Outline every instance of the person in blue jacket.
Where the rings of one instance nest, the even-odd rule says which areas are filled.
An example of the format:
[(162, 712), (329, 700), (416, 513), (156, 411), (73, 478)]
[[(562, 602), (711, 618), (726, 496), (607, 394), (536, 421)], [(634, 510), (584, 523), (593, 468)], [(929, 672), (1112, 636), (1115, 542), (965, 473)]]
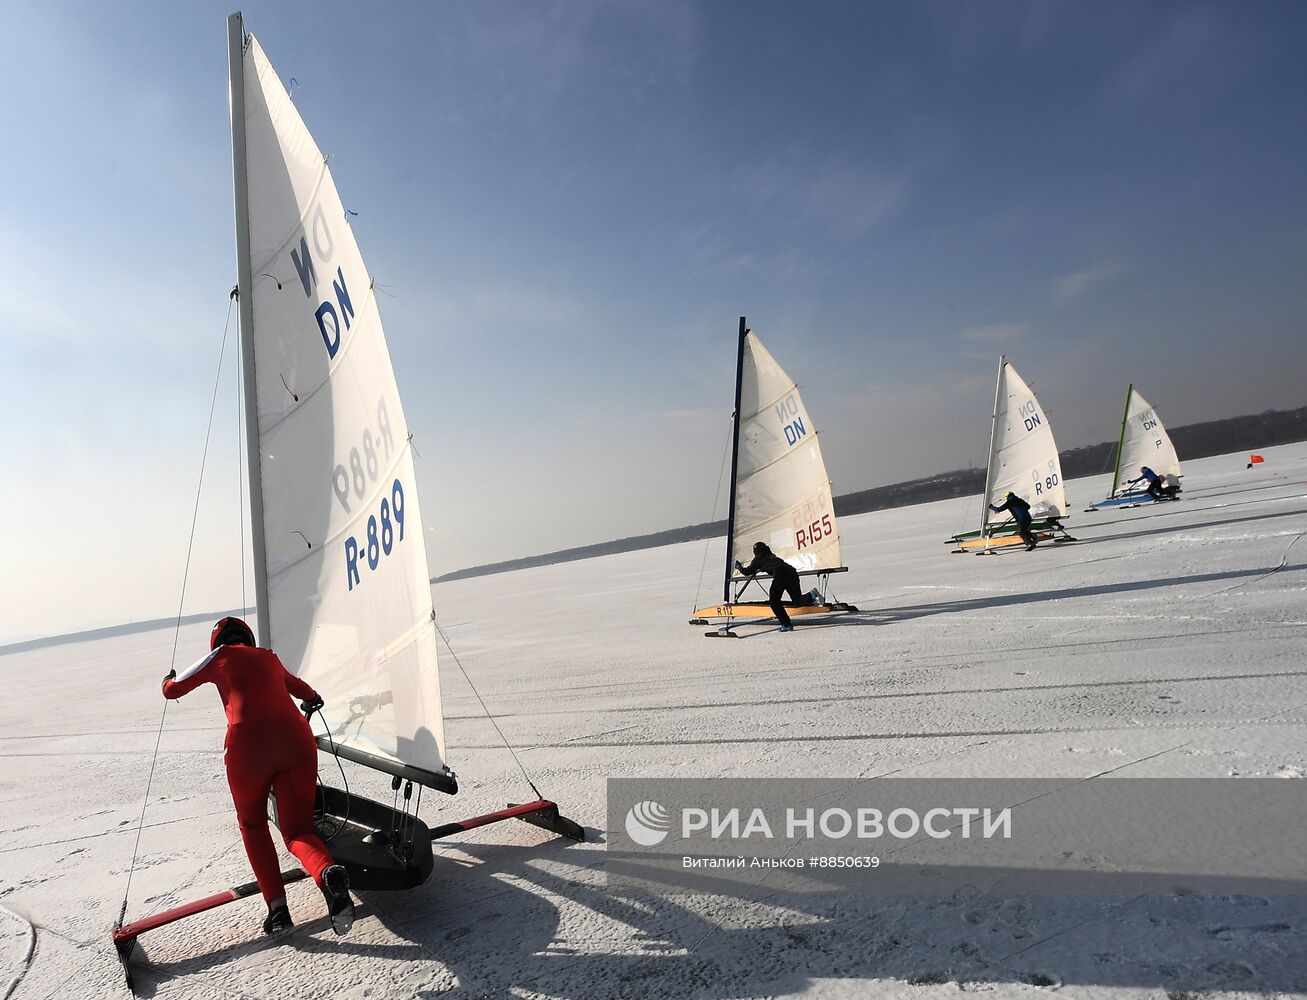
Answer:
[(1175, 496), (1178, 491), (1176, 487), (1167, 485), (1161, 476), (1147, 466), (1141, 466), (1141, 475), (1126, 485), (1132, 486), (1145, 481), (1149, 482), (1146, 491), (1154, 500), (1168, 499)]
[(989, 509), (996, 513), (1008, 511), (1016, 523), (1018, 533), (1026, 545), (1028, 551), (1036, 547), (1037, 542), (1032, 531), (1032, 520), (1029, 503), (1010, 490), (1006, 495), (1004, 503), (1000, 505), (989, 505)]

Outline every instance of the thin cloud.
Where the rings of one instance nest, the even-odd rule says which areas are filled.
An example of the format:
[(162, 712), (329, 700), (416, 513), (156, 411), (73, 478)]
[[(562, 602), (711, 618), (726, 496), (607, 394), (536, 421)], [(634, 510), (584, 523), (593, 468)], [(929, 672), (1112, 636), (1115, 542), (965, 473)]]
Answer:
[(710, 267), (721, 272), (736, 273), (759, 269), (763, 263), (755, 253), (734, 251), (719, 221), (714, 219), (688, 228), (681, 234), (678, 241), (683, 250), (683, 256), (691, 262), (696, 269), (701, 271)]
[(917, 168), (909, 166), (890, 166), (866, 160), (852, 160), (837, 154), (814, 164), (780, 157), (754, 163), (731, 173), (729, 181), (732, 195), (745, 197), (749, 202), (810, 231), (839, 236), (848, 241), (859, 239), (905, 209), (911, 199), (913, 178)]
[(0, 282), (0, 299), (6, 303), (6, 321), (0, 332), (0, 342), (13, 341), (25, 338), (35, 341), (49, 340), (53, 338), (72, 339), (78, 330), (77, 322), (54, 294), (40, 295), (6, 282)]
[(1059, 278), (1054, 282), (1050, 294), (1051, 299), (1056, 302), (1069, 302), (1077, 299), (1093, 287), (1119, 274), (1123, 269), (1119, 263), (1108, 262), (1088, 269), (1070, 273)]
[(851, 163), (835, 159), (826, 162), (798, 190), (802, 192), (799, 204), (801, 214), (813, 224), (843, 230), (850, 239), (859, 238), (901, 210), (908, 201), (910, 186), (908, 178), (903, 171), (881, 169), (867, 163)]
[(977, 325), (960, 330), (958, 335), (964, 340), (985, 343), (997, 343), (1021, 339), (1027, 336), (1030, 331), (1029, 325), (1025, 323), (1010, 323), (1006, 324)]
[[(652, 99), (663, 86), (688, 86), (702, 51), (700, 13), (692, 3), (645, 0), (619, 5), (586, 0), (568, 5), (525, 5), (502, 2), (483, 3), (473, 14), (454, 8), (441, 27), (443, 65), (440, 115), (449, 121), (460, 121), (473, 116), (516, 113), (544, 128), (560, 110), (599, 91), (620, 90), (634, 100)], [(459, 71), (493, 65), (497, 71), (484, 77), (474, 94), (456, 86)], [(635, 48), (618, 43), (624, 38), (640, 38), (644, 44)]]
[(715, 429), (722, 424), (722, 407), (710, 408), (700, 407), (696, 408), (675, 408), (652, 412), (649, 417), (658, 426), (686, 433), (701, 433), (708, 429)]
[(1115, 104), (1133, 109), (1166, 97), (1186, 93), (1186, 83), (1201, 79), (1213, 70), (1213, 49), (1220, 44), (1220, 27), (1211, 11), (1180, 6), (1178, 16), (1168, 20), (1159, 32), (1141, 42), (1114, 78), (1109, 81), (1107, 95)]

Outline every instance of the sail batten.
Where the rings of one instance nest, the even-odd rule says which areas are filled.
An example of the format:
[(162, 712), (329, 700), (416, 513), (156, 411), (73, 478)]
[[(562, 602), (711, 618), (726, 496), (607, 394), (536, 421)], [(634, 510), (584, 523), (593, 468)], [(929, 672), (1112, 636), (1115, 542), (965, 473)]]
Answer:
[[(261, 641), (275, 649), (287, 667), (323, 694), (329, 741), (343, 757), (450, 792), (457, 788), (445, 763), (445, 745), (425, 540), (409, 434), (371, 282), (327, 163), (254, 36), (248, 35), (239, 60), (241, 101), (233, 101), (243, 339), (251, 356), (245, 406), (257, 445), (250, 450), (259, 485), (250, 502), (262, 514), (261, 552), (255, 551), (267, 596), (260, 594)], [(256, 280), (252, 274), (267, 272), (276, 280)]]
[[(288, 251), (297, 238), (306, 228), (305, 223), (310, 220), (301, 217), (296, 226), (289, 230), (282, 243), (274, 250), (254, 265), (255, 272), (263, 271), (283, 258), (284, 254)], [(310, 203), (315, 202), (319, 191), (323, 183), (332, 180), (325, 157), (324, 157), (320, 176), (310, 196)]]
[(738, 529), (738, 534), (749, 534), (757, 532), (765, 525), (784, 519), (799, 511), (818, 503), (829, 493), (829, 489), (815, 491), (792, 505), (771, 512), (768, 516), (752, 521), (741, 524)]
[[(272, 267), (276, 266), (279, 261), (283, 261), (287, 253), (295, 244), (305, 229), (305, 223), (311, 220), (301, 219), (295, 227), (290, 230), (290, 234), (270, 252), (265, 251), (265, 256), (252, 265), (256, 275), (267, 271)], [(331, 176), (324, 163), (322, 180), (313, 191), (311, 197), (316, 198), (322, 183), (331, 181)]]
[[(325, 376), (308, 389), (300, 388), (288, 389), (288, 394), (292, 394), (292, 405), (274, 417), (261, 422), (260, 429), (263, 436), (268, 437), (294, 412), (310, 403), (315, 395), (330, 384), (332, 374), (336, 371), (349, 355), (351, 345), (357, 341), (358, 337), (352, 337), (341, 345)], [(353, 328), (364, 324), (371, 314), (369, 307), (374, 304), (375, 298), (370, 292), (352, 323)]]
[(769, 409), (782, 402), (790, 394), (797, 391), (799, 387), (796, 382), (790, 382), (784, 389), (766, 402), (758, 404), (758, 408), (752, 412), (744, 416), (743, 420), (746, 422), (751, 421), (763, 414)]
[[(280, 565), (274, 569), (270, 568), (268, 578), (272, 580), (292, 569), (300, 563), (308, 559), (322, 556), (336, 543), (346, 536), (347, 532), (351, 530), (350, 525), (346, 524), (338, 529), (336, 534), (315, 543), (311, 539), (309, 548), (292, 562)], [(383, 487), (371, 494), (370, 499), (373, 504), (380, 499), (385, 492), (384, 484), (388, 476), (382, 476), (379, 480)], [(399, 455), (395, 465), (390, 468), (391, 475), (401, 465), (409, 450), (410, 445)], [(365, 505), (368, 499), (365, 495)]]
[[(755, 469), (753, 473), (755, 476), (771, 468), (777, 464), (785, 460), (789, 457), (789, 453), (784, 453)], [(812, 433), (814, 440), (818, 437), (815, 429)]]

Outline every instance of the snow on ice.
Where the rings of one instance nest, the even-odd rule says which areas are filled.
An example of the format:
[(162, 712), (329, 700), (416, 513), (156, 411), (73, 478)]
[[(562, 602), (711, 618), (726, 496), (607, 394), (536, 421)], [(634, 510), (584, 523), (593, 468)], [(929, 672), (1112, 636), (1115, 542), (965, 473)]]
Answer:
[[(591, 842), (571, 845), (524, 824), (498, 825), (437, 846), (436, 870), (425, 887), (406, 893), (362, 893), (354, 932), (337, 940), (311, 884), (289, 887), (298, 930), (283, 939), (263, 939), (257, 899), (234, 904), (142, 936), (135, 961), (142, 992), (159, 997), (924, 997), (979, 990), (998, 996), (1165, 997), (1301, 995), (1307, 987), (1307, 899), (1186, 895), (1134, 898), (785, 896), (759, 902), (732, 895), (629, 899), (605, 885), (605, 778), (624, 777), (985, 777), (1270, 777), (1303, 780), (1307, 666), (1307, 443), (1265, 450), (1266, 463), (1246, 470), (1246, 454), (1188, 462), (1183, 501), (1133, 510), (1079, 513), (1107, 489), (1101, 478), (1069, 483), (1075, 544), (982, 557), (950, 554), (942, 539), (977, 520), (977, 497), (844, 518), (840, 525), (850, 574), (835, 578), (836, 595), (863, 608), (858, 616), (799, 621), (790, 636), (766, 624), (742, 627), (743, 642), (708, 642), (686, 621), (697, 600), (714, 598), (722, 542), (686, 544), (443, 584), (433, 591), (439, 622), (538, 786), (591, 831)], [(18, 998), (125, 996), (108, 933), (120, 906), (156, 734), (173, 634), (171, 629), (1, 654), (0, 984)], [(204, 690), (169, 708), (131, 892), (129, 920), (250, 878), (222, 772), (223, 719), (216, 696)], [(450, 760), (463, 785), (456, 799), (427, 794), (422, 813), (429, 823), (488, 811), (531, 794), (446, 649), (440, 650)], [(351, 767), (351, 786), (384, 799), (387, 781)], [(183, 628), (180, 659), (204, 649), (208, 625)], [(707, 543), (709, 572), (695, 591)]]

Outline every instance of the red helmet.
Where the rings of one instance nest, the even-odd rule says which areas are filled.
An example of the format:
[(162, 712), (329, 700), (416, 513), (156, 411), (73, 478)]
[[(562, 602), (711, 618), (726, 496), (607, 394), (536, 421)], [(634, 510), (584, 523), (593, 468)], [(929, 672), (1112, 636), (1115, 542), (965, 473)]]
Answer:
[(239, 644), (250, 646), (255, 646), (256, 642), (254, 634), (248, 624), (239, 617), (229, 616), (217, 621), (211, 633), (210, 646), (211, 650), (216, 650), (220, 645)]

